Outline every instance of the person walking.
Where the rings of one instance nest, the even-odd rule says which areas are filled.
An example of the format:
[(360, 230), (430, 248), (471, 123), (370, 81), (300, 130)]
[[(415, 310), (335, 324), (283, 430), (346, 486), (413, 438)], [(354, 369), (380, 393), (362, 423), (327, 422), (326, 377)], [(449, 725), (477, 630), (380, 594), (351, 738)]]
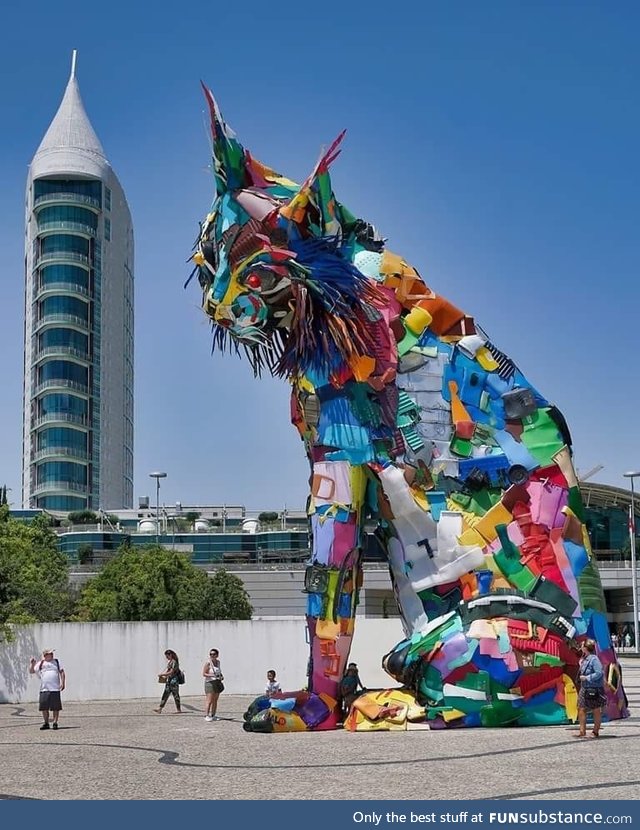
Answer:
[(216, 714), (219, 695), (224, 689), (223, 678), (219, 656), (219, 651), (213, 647), (209, 653), (209, 659), (203, 664), (202, 675), (205, 679), (204, 686), (206, 710), (205, 715), (205, 721), (210, 722), (218, 719)]
[(281, 692), (281, 687), (279, 683), (276, 679), (276, 670), (268, 670), (267, 673), (267, 683), (265, 689), (265, 696), (270, 696), (273, 694)]
[(161, 714), (166, 703), (171, 694), (174, 699), (177, 714), (182, 713), (179, 689), (179, 681), (180, 675), (179, 658), (175, 651), (168, 649), (163, 653), (167, 661), (167, 666), (164, 672), (158, 675), (160, 682), (164, 681), (165, 685), (160, 704), (158, 708), (154, 709), (154, 712)]
[(582, 656), (579, 666), (579, 672), (580, 688), (578, 696), (578, 708), (579, 730), (573, 737), (583, 738), (587, 737), (586, 727), (587, 723), (587, 712), (591, 712), (593, 716), (593, 729), (589, 737), (598, 738), (600, 733), (602, 714), (602, 707), (607, 704), (604, 686), (604, 673), (602, 663), (595, 653), (597, 644), (592, 640), (586, 640), (581, 644)]
[(37, 661), (35, 657), (30, 658), (29, 674), (37, 674), (40, 680), (39, 709), (43, 716), (43, 723), (39, 730), (49, 730), (51, 717), (53, 731), (58, 729), (59, 714), (62, 709), (61, 698), (61, 693), (66, 687), (66, 675), (58, 659), (54, 658), (54, 649), (47, 648), (43, 650), (41, 660)]

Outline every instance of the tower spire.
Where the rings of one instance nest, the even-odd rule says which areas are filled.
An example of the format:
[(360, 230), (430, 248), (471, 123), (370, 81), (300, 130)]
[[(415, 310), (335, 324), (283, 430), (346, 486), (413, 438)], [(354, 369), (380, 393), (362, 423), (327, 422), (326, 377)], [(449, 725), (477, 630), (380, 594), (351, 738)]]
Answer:
[(70, 79), (74, 79), (75, 77), (76, 71), (77, 51), (75, 48), (72, 52), (71, 71), (70, 75)]

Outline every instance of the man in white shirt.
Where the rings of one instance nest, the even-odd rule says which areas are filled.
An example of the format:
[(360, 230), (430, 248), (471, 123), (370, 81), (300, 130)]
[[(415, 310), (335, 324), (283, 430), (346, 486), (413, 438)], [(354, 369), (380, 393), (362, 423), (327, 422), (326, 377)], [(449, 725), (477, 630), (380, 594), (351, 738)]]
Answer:
[(52, 716), (52, 725), (54, 730), (58, 730), (58, 722), (59, 714), (62, 708), (60, 692), (64, 690), (66, 683), (65, 671), (54, 656), (54, 649), (44, 649), (42, 653), (42, 659), (37, 661), (35, 657), (30, 658), (29, 673), (38, 675), (41, 682), (39, 700), (39, 709), (42, 713), (44, 722), (40, 729), (45, 730), (50, 729), (50, 712)]

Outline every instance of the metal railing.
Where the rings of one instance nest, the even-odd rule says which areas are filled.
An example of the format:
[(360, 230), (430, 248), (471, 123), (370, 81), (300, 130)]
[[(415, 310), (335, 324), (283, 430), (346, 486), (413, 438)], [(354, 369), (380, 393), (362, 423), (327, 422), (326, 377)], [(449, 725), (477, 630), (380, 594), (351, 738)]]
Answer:
[(53, 480), (48, 482), (38, 484), (32, 491), (34, 495), (38, 495), (45, 493), (59, 494), (61, 492), (82, 493), (89, 496), (89, 489), (87, 485), (75, 483), (75, 482)]
[(52, 313), (48, 314), (45, 314), (37, 320), (34, 327), (34, 332), (47, 325), (58, 323), (64, 323), (80, 327), (88, 331), (90, 327), (89, 321), (76, 315), (57, 313)]
[(96, 229), (89, 225), (82, 223), (66, 221), (60, 220), (61, 221), (38, 222), (37, 231), (38, 234), (46, 231), (74, 231), (88, 236), (95, 237), (96, 235)]
[(43, 359), (49, 356), (56, 355), (74, 357), (85, 362), (91, 362), (91, 358), (89, 354), (72, 347), (64, 346), (50, 346), (38, 350), (35, 354), (35, 362)]
[(52, 423), (70, 423), (82, 426), (88, 426), (88, 417), (69, 413), (48, 413), (37, 418), (33, 421), (31, 429), (36, 429), (45, 424)]
[(50, 251), (52, 252), (42, 253), (36, 258), (33, 268), (35, 269), (49, 262), (63, 262), (80, 263), (90, 267), (90, 261), (88, 256), (86, 255), (71, 251)]
[(89, 394), (89, 388), (87, 385), (65, 379), (50, 379), (35, 386), (33, 390), (32, 397), (34, 397), (40, 394), (47, 389), (58, 388), (66, 390), (69, 389), (76, 391), (88, 396)]
[(34, 461), (37, 462), (49, 457), (57, 457), (72, 458), (81, 461), (88, 461), (89, 459), (87, 451), (70, 447), (62, 447), (57, 447), (44, 448), (34, 453)]
[(99, 211), (102, 208), (99, 200), (85, 195), (66, 192), (60, 192), (58, 193), (52, 193), (44, 194), (35, 199), (34, 204), (34, 209), (42, 205), (53, 202), (70, 203), (84, 205), (95, 208)]
[(67, 282), (52, 282), (38, 285), (34, 285), (33, 295), (34, 299), (38, 298), (39, 296), (49, 292), (59, 292), (76, 293), (87, 297), (89, 296), (89, 292), (87, 288), (77, 283)]

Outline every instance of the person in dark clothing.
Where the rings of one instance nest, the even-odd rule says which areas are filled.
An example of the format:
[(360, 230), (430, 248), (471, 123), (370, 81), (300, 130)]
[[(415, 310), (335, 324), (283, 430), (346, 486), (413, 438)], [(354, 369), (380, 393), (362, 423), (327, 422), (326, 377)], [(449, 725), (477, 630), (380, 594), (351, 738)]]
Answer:
[(179, 678), (180, 672), (179, 663), (179, 659), (174, 650), (167, 649), (164, 654), (167, 661), (167, 666), (164, 672), (158, 675), (159, 680), (164, 680), (165, 686), (159, 707), (153, 710), (158, 714), (162, 713), (164, 707), (170, 695), (173, 696), (176, 708), (176, 713), (181, 713), (181, 704), (179, 690)]

